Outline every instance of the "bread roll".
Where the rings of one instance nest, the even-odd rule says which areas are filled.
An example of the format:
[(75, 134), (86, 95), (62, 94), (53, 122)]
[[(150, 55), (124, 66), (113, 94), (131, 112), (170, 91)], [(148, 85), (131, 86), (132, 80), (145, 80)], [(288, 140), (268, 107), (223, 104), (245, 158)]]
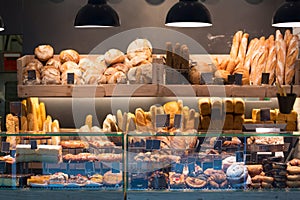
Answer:
[(35, 48), (34, 52), (36, 57), (41, 61), (43, 61), (43, 62), (48, 60), (53, 57), (54, 51), (53, 47), (49, 45), (39, 45), (39, 46)]
[(70, 61), (75, 62), (77, 64), (79, 63), (80, 59), (79, 53), (77, 51), (70, 49), (66, 49), (68, 50), (64, 50), (60, 52), (60, 56), (59, 56), (61, 63), (64, 63)]
[(46, 64), (46, 66), (52, 66), (58, 69), (60, 69), (61, 65), (61, 64), (60, 60), (54, 59), (56, 58), (52, 58), (48, 60)]
[(293, 110), (292, 110), (290, 114), (286, 114), (286, 119), (287, 121), (296, 122), (298, 117), (298, 115), (297, 111)]
[(276, 49), (277, 60), (276, 71), (276, 82), (281, 85), (285, 84), (284, 83), (285, 68), (286, 56), (286, 44), (283, 38), (283, 36), (279, 30), (277, 30), (276, 33), (276, 43), (275, 41)]
[(230, 58), (233, 60), (235, 60), (238, 56), (239, 47), (242, 39), (243, 33), (242, 31), (238, 31), (238, 33), (237, 31), (233, 37), (233, 40), (231, 49), (230, 54)]
[[(22, 71), (23, 75), (23, 83), (26, 84), (40, 84), (40, 70), (42, 69), (43, 65), (41, 62), (36, 59), (31, 60), (29, 63), (26, 64), (25, 69), (24, 67)], [(28, 80), (28, 71), (30, 70), (34, 70), (36, 75), (36, 79), (34, 80)]]
[(63, 73), (68, 70), (80, 69), (79, 67), (75, 62), (71, 61), (66, 61), (68, 62), (63, 63), (60, 68), (60, 72)]
[(249, 174), (251, 177), (256, 177), (254, 176), (260, 175), (263, 170), (263, 166), (261, 165), (247, 165), (247, 169)]
[(239, 61), (244, 63), (246, 56), (247, 47), (248, 43), (249, 34), (248, 33), (244, 33), (242, 37), (241, 42), (239, 46), (238, 57)]
[(274, 35), (270, 35), (268, 39), (269, 41), (269, 51), (266, 65), (265, 72), (268, 73), (269, 73), (269, 84), (273, 84), (273, 83), (275, 79), (275, 71), (277, 63), (277, 60), (276, 55), (277, 55), (276, 51), (276, 47), (275, 42)]
[(286, 131), (296, 131), (297, 129), (297, 123), (294, 121), (287, 121)]
[(293, 80), (293, 78), (295, 74), (295, 63), (299, 53), (299, 39), (298, 35), (293, 35), (291, 39), (287, 48), (286, 60), (285, 67), (285, 84), (291, 84)]
[(104, 56), (106, 64), (108, 65), (106, 66), (109, 66), (116, 63), (120, 63), (124, 62), (125, 58), (125, 56), (123, 52), (117, 49), (110, 49), (110, 50), (106, 52)]
[(127, 82), (127, 78), (125, 73), (121, 71), (118, 71), (116, 72), (107, 79), (107, 83), (110, 84), (125, 84)]
[(152, 45), (149, 40), (145, 39), (137, 39), (133, 41), (129, 44), (129, 45), (127, 49), (127, 54), (139, 52), (144, 52), (150, 50), (148, 51), (152, 52)]

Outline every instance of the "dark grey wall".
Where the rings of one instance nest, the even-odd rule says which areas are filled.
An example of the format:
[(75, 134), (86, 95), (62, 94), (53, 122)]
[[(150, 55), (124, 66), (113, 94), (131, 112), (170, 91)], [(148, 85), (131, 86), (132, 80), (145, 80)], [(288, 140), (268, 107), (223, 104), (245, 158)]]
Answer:
[[(109, 29), (89, 29), (85, 30), (75, 29), (73, 25), (76, 14), (79, 9), (87, 3), (87, 0), (0, 0), (0, 13), (3, 17), (7, 26), (7, 30), (0, 34), (24, 34), (24, 54), (32, 54), (35, 47), (39, 44), (43, 44), (48, 43), (54, 46), (56, 53), (66, 48), (73, 48), (77, 50), (81, 53), (89, 53), (93, 48), (104, 40), (116, 34), (129, 29), (144, 27), (164, 27), (164, 22), (166, 14), (170, 7), (179, 0), (166, 0), (161, 4), (156, 6), (150, 5), (144, 0), (109, 0), (110, 4), (118, 12), (121, 19), (121, 27)], [(206, 0), (204, 4), (208, 7), (212, 15), (213, 21), (213, 26), (208, 28), (171, 28), (185, 34), (199, 42), (209, 53), (228, 53), (233, 33), (240, 29), (244, 30), (250, 33), (250, 37), (257, 37), (274, 33), (274, 28), (271, 27), (271, 22), (272, 16), (275, 10), (284, 0), (264, 0), (258, 4), (251, 4), (244, 0)], [(225, 37), (211, 40), (207, 39), (209, 34), (213, 35), (224, 35)], [(161, 41), (168, 41), (167, 37)]]

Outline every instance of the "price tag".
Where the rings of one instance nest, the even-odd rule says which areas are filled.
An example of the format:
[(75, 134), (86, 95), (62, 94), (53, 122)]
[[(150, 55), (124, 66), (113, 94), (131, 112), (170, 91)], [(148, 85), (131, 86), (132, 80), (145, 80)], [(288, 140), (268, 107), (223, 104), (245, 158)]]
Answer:
[(15, 158), (16, 154), (16, 150), (10, 150), (10, 156), (14, 158)]
[(36, 140), (32, 140), (30, 141), (31, 149), (37, 149), (37, 141)]
[(67, 73), (67, 84), (74, 84), (74, 73)]
[(235, 80), (235, 75), (228, 75), (228, 84), (234, 84)]
[(91, 173), (95, 171), (94, 164), (93, 162), (86, 162), (85, 165), (85, 169), (86, 173)]
[(190, 163), (189, 165), (188, 163), (188, 167), (189, 173), (195, 172), (195, 164), (194, 163)]
[(156, 128), (158, 128), (169, 127), (170, 125), (170, 116), (169, 114), (167, 115), (156, 115)]
[(200, 85), (201, 83), (202, 85), (205, 84), (213, 84), (213, 73), (201, 73)]
[(180, 163), (176, 163), (175, 166), (175, 172), (177, 173), (181, 173), (182, 174), (183, 173), (184, 165)]
[(244, 152), (242, 151), (237, 151), (235, 152), (236, 156), (236, 162), (244, 162)]
[(36, 71), (34, 70), (29, 70), (27, 71), (28, 75), (28, 80), (32, 80), (30, 81), (36, 80)]
[(215, 159), (213, 162), (213, 169), (216, 170), (222, 170), (222, 159)]
[(112, 165), (112, 173), (120, 173), (120, 163), (118, 162), (113, 162)]
[(202, 166), (203, 171), (204, 171), (209, 168), (213, 168), (213, 162), (203, 162), (203, 168)]
[(10, 111), (13, 115), (17, 116), (21, 116), (22, 111), (20, 110), (22, 110), (22, 106), (21, 102), (10, 102)]
[(146, 140), (146, 150), (159, 150), (160, 148), (161, 141), (159, 140)]
[(0, 172), (1, 174), (5, 173), (6, 169), (5, 171), (6, 167), (6, 163), (4, 161), (0, 161)]
[(270, 73), (262, 73), (261, 85), (262, 84), (269, 84), (269, 79)]
[(181, 124), (182, 120), (182, 115), (178, 114), (175, 114), (174, 121), (174, 128), (179, 129), (181, 128), (182, 122)]
[(222, 150), (222, 140), (216, 140), (214, 143), (214, 149), (220, 151)]
[(1, 148), (1, 152), (6, 153), (10, 153), (10, 149), (9, 151), (10, 147), (10, 143), (8, 142), (2, 142)]
[(261, 121), (270, 121), (270, 109), (268, 108), (262, 108), (260, 111), (260, 117)]
[(243, 74), (236, 73), (235, 75), (234, 73), (235, 82), (234, 80), (235, 85), (242, 85), (242, 82)]

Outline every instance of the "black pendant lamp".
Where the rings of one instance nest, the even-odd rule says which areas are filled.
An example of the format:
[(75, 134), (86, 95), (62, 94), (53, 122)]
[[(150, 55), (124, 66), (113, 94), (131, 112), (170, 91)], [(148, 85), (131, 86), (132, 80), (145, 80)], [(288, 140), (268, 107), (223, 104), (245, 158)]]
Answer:
[(201, 3), (197, 0), (181, 0), (173, 6), (169, 11), (166, 18), (165, 24), (166, 26), (175, 27), (205, 27), (212, 26), (212, 22), (210, 13), (208, 9)]
[(272, 26), (277, 27), (300, 27), (300, 0), (286, 0), (286, 2), (281, 5), (277, 10), (274, 15), (273, 18)]
[(78, 12), (76, 16), (74, 26), (77, 28), (90, 28), (109, 27), (115, 27), (120, 26), (119, 17), (117, 13), (113, 8), (108, 5), (106, 0), (88, 0), (88, 4), (81, 8)]
[(5, 27), (4, 28), (4, 23), (2, 17), (0, 15), (0, 31), (4, 31)]

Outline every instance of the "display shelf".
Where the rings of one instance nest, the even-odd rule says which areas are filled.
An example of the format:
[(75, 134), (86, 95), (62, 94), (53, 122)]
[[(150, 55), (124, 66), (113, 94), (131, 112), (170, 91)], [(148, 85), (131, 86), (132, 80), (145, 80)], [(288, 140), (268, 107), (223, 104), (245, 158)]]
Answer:
[(155, 84), (131, 84), (133, 85), (125, 84), (105, 84), (101, 86), (103, 86), (105, 90), (105, 96), (108, 97), (120, 97), (125, 96), (144, 97), (142, 96), (154, 97), (158, 95), (159, 87), (159, 85)]

